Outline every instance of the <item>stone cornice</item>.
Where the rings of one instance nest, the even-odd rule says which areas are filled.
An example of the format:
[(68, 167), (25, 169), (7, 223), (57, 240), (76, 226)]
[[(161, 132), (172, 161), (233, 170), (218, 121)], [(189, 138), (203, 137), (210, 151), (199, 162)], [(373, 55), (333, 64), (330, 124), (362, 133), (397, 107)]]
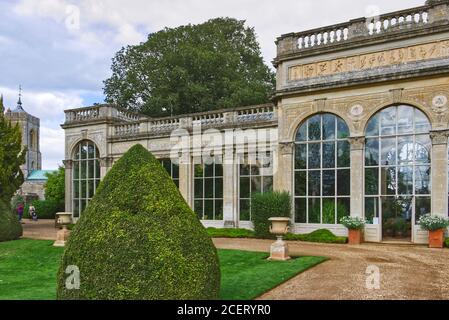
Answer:
[(447, 145), (448, 143), (449, 134), (449, 130), (440, 130), (436, 131), (431, 131), (430, 133), (430, 137), (432, 141), (432, 145)]

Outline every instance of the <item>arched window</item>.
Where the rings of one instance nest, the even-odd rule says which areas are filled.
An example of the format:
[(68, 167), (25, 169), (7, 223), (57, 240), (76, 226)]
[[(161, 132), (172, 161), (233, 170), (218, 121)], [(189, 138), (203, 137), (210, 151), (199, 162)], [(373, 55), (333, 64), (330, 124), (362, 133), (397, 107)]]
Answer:
[(294, 181), (295, 203), (295, 223), (321, 224), (338, 224), (341, 218), (350, 214), (350, 158), (349, 129), (345, 122), (340, 118), (332, 114), (324, 113), (312, 117), (303, 123), (297, 131), (295, 153), (295, 177)]
[(382, 224), (383, 238), (411, 238), (411, 225), (418, 220), (421, 215), (430, 213), (431, 193), (431, 155), (430, 124), (425, 114), (416, 108), (404, 105), (399, 105), (386, 108), (379, 112), (369, 121), (366, 129), (365, 160), (365, 218), (371, 223)]
[(86, 207), (88, 203), (92, 198), (100, 181), (100, 170), (99, 151), (95, 144), (90, 141), (86, 140), (79, 143), (74, 149), (73, 162), (73, 211), (74, 217), (79, 217)]

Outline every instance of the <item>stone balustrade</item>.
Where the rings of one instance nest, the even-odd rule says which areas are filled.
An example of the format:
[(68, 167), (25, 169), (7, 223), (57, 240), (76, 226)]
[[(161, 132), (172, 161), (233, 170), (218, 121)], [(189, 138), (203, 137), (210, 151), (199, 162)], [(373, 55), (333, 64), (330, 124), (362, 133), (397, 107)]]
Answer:
[(278, 38), (276, 42), (278, 58), (283, 56), (300, 53), (308, 53), (320, 48), (324, 48), (337, 46), (338, 44), (349, 43), (372, 38), (378, 38), (392, 34), (396, 35), (401, 32), (424, 29), (440, 24), (449, 24), (449, 1), (445, 0), (428, 0), (424, 6), (394, 12), (373, 17), (355, 19), (348, 22), (319, 28), (297, 33), (292, 33), (286, 34)]
[(94, 106), (76, 109), (65, 110), (65, 121), (64, 125), (68, 125), (72, 124), (83, 123), (94, 121), (107, 120), (114, 120), (122, 122), (133, 122), (138, 121), (144, 116), (125, 110), (123, 110), (113, 105), (105, 104), (101, 105), (94, 105)]

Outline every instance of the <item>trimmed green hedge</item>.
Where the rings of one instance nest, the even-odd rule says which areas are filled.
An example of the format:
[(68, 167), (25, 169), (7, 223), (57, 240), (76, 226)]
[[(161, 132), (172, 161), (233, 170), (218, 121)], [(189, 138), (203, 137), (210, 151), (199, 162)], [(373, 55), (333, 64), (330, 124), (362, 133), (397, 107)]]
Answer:
[[(156, 158), (141, 145), (135, 145), (114, 165), (100, 184), (95, 195), (73, 229), (65, 250), (58, 275), (57, 299), (96, 300), (199, 300), (218, 299), (220, 287), (220, 271), (217, 251), (206, 230), (185, 201), (174, 183)], [(68, 290), (65, 285), (67, 277), (65, 271), (68, 266), (78, 266), (80, 273), (80, 290)]]
[(23, 233), (22, 226), (18, 219), (18, 217), (12, 210), (9, 204), (0, 201), (0, 242), (6, 241), (15, 240), (21, 237)]
[(444, 242), (445, 246), (445, 247), (449, 248), (449, 238), (446, 238)]
[(269, 192), (267, 193), (259, 193), (253, 194), (251, 201), (252, 217), (252, 221), (254, 225), (254, 229), (255, 233), (258, 238), (273, 238), (273, 235), (269, 232), (270, 224), (269, 218), (276, 217), (290, 217), (291, 213), (291, 199), (289, 193), (285, 192)]
[(284, 238), (285, 240), (298, 241), (310, 242), (325, 243), (329, 243), (346, 244), (349, 238), (345, 237), (340, 237), (335, 235), (330, 231), (326, 229), (321, 229), (313, 232), (309, 234), (287, 234)]
[[(56, 213), (65, 211), (64, 205), (65, 204), (55, 200), (36, 200), (32, 202), (32, 204), (35, 208), (39, 219), (55, 219)], [(25, 208), (24, 213), (24, 218), (29, 218), (29, 206), (28, 204)]]
[(207, 229), (209, 236), (210, 236), (214, 238), (254, 238), (256, 237), (254, 231), (249, 230), (245, 229), (233, 228), (222, 228), (224, 229), (216, 228), (209, 228)]

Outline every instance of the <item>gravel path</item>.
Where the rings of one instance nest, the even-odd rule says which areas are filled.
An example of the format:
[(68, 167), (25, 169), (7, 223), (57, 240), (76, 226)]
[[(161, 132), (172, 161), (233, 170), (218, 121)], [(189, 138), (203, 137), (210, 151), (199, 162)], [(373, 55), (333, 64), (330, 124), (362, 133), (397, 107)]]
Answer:
[[(449, 249), (430, 249), (425, 246), (399, 245), (365, 244), (358, 246), (320, 244), (297, 242), (289, 242), (291, 255), (320, 256), (326, 256), (329, 260), (303, 273), (260, 297), (260, 299), (307, 300), (336, 300), (345, 299), (349, 300), (398, 299), (402, 300), (419, 299), (449, 299)], [(214, 243), (218, 248), (247, 250), (268, 252), (272, 241), (247, 239), (214, 239)], [(369, 290), (366, 285), (367, 277), (367, 268), (371, 266), (379, 267), (380, 273), (380, 289)]]
[(55, 228), (55, 220), (38, 220), (37, 222), (31, 221), (25, 218), (22, 225), (23, 229), (23, 238), (35, 239), (42, 240), (56, 240), (56, 236), (58, 229)]

